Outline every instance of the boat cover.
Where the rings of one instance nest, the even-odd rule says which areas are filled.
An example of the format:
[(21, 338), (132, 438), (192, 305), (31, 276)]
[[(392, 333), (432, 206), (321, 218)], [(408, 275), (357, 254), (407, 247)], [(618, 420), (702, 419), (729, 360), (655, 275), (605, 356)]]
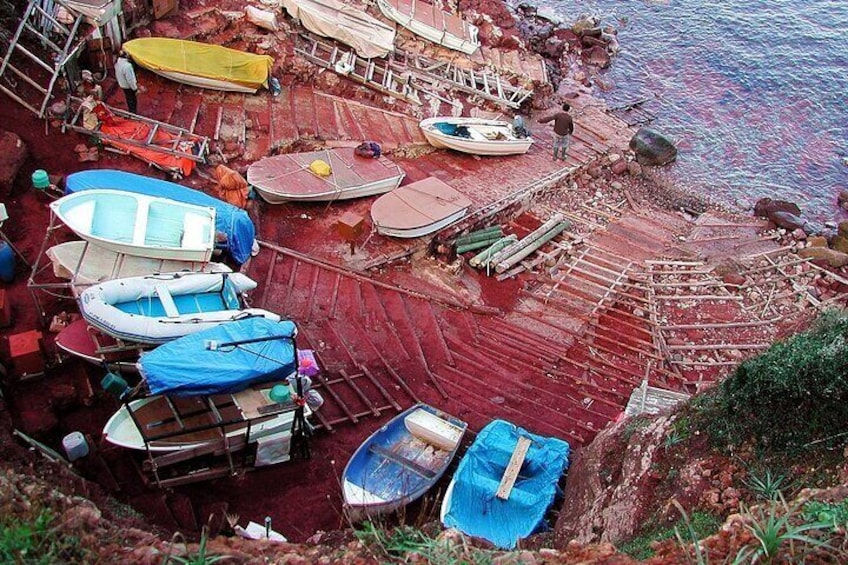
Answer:
[[(504, 549), (513, 549), (518, 540), (534, 533), (544, 525), (544, 517), (554, 500), (559, 479), (568, 465), (569, 445), (563, 440), (536, 435), (503, 420), (494, 420), (481, 431), (460, 463), (455, 474), (449, 507), (442, 519), (446, 527), (454, 527), (469, 535), (483, 538)], [(496, 497), (500, 482), (519, 437), (526, 437), (532, 441), (521, 470), (507, 501)]]
[[(245, 320), (230, 322), (172, 341), (142, 355), (138, 367), (147, 384), (151, 395), (164, 394), (175, 396), (192, 396), (236, 393), (252, 385), (269, 381), (283, 380), (297, 370), (294, 336), (297, 329), (292, 321), (273, 322), (264, 318), (250, 318)], [(218, 345), (265, 337), (278, 338), (224, 347)]]
[(133, 39), (124, 43), (121, 47), (128, 52), (134, 62), (145, 68), (156, 71), (175, 72), (229, 82), (258, 90), (260, 86), (268, 86), (267, 82), (274, 60), (271, 56), (253, 54), (216, 45), (185, 40), (159, 37)]
[(108, 188), (164, 198), (201, 206), (214, 207), (216, 211), (216, 231), (225, 233), (227, 237), (227, 248), (232, 258), (239, 263), (244, 263), (250, 256), (255, 237), (255, 226), (245, 211), (197, 190), (162, 180), (111, 169), (79, 171), (66, 177), (65, 184), (65, 193), (70, 194), (83, 190)]
[(360, 57), (369, 58), (385, 56), (394, 49), (395, 29), (370, 16), (366, 13), (336, 0), (283, 0), (283, 4), (288, 14), (295, 20), (299, 20), (306, 29), (320, 36), (332, 38), (352, 47)]

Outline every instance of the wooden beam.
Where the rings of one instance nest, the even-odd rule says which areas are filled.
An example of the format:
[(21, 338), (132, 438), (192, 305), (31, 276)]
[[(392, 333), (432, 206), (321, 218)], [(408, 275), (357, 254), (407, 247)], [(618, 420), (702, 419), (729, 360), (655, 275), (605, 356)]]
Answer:
[(530, 439), (526, 437), (519, 437), (517, 444), (512, 454), (503, 476), (496, 494), (499, 499), (507, 500), (516, 481), (531, 443)]

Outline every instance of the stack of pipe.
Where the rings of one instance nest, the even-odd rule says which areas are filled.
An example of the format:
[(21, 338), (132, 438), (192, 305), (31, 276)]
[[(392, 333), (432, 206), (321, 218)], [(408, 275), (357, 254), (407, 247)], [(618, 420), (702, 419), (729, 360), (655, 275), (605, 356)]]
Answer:
[(570, 223), (560, 214), (556, 214), (538, 228), (520, 240), (508, 244), (489, 257), (485, 266), (494, 266), (497, 273), (502, 273), (514, 266), (565, 230), (570, 227)]
[(503, 237), (502, 229), (499, 225), (486, 228), (470, 233), (460, 237), (455, 240), (456, 252), (460, 254), (488, 247), (496, 241)]

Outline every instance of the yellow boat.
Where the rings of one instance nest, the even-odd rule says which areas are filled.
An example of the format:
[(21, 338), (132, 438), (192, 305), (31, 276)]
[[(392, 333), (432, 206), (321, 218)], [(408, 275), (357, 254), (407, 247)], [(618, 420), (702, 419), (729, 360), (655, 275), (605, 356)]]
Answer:
[(185, 40), (166, 38), (140, 38), (131, 40), (123, 44), (123, 48), (138, 65), (172, 80), (203, 88), (239, 92), (254, 93), (262, 86), (267, 88), (270, 72), (274, 61), (270, 56), (248, 53), (215, 45)]

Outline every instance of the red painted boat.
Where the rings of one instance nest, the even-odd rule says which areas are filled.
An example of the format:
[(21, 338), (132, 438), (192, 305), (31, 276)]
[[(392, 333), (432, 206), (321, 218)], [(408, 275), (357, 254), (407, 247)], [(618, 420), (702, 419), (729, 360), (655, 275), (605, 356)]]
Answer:
[(371, 213), (373, 222), (379, 233), (395, 237), (406, 238), (420, 237), (437, 231), (453, 223), (463, 217), (472, 203), (468, 198), (437, 178), (429, 177), (420, 181), (407, 185), (380, 197), (372, 204)]

